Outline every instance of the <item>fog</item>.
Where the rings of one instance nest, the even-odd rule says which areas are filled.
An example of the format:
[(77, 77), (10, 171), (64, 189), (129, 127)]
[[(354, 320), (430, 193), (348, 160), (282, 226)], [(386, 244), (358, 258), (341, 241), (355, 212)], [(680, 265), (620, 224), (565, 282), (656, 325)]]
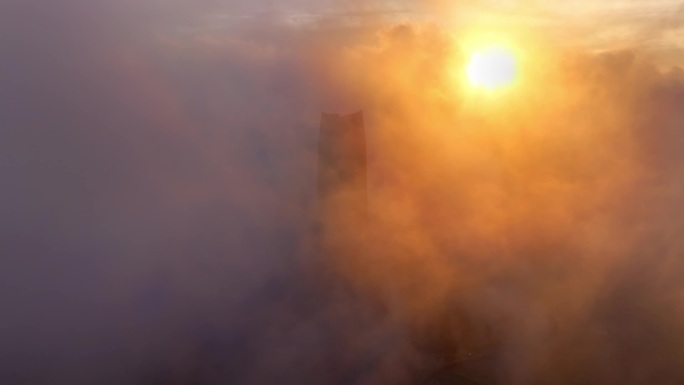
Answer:
[[(436, 367), (434, 354), (460, 359), (490, 343), (477, 325), (493, 330), (498, 358), (491, 370), (502, 384), (674, 384), (683, 383), (684, 329), (681, 202), (683, 196), (684, 77), (680, 68), (664, 64), (645, 43), (600, 51), (519, 26), (502, 32), (521, 52), (519, 86), (494, 96), (472, 92), (461, 76), (471, 29), (426, 19), (425, 15), (445, 9), (444, 2), (392, 3), (384, 14), (379, 2), (302, 2), (139, 1), (101, 2), (66, 0), (57, 2), (11, 1), (0, 3), (0, 371), (2, 384), (412, 384)], [(338, 232), (347, 250), (333, 256), (320, 252), (316, 231), (318, 126), (321, 112), (348, 113), (363, 109), (367, 132), (369, 217)], [(463, 322), (448, 318), (452, 310), (470, 315), (475, 332), (454, 337), (440, 334), (444, 322)], [(423, 17), (408, 18), (409, 9)]]

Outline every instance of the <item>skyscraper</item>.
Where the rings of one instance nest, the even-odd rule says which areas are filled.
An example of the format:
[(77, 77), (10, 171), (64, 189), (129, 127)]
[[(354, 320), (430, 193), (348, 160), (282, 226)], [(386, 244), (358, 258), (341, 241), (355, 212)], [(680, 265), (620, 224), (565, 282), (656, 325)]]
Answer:
[(330, 229), (343, 232), (364, 224), (367, 214), (367, 173), (366, 140), (363, 113), (359, 111), (345, 116), (323, 113), (321, 117), (321, 124), (319, 142), (318, 184), (319, 204), (319, 218), (324, 231)]

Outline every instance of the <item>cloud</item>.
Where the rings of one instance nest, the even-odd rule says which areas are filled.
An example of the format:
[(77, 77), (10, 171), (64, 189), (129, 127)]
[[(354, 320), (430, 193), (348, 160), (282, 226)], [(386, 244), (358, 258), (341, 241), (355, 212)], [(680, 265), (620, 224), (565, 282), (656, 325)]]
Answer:
[[(495, 372), (520, 384), (536, 380), (647, 383), (680, 383), (677, 358), (681, 353), (680, 221), (675, 215), (681, 195), (681, 105), (684, 92), (680, 71), (663, 71), (639, 50), (593, 54), (537, 41), (525, 45), (533, 54), (520, 93), (491, 100), (470, 95), (457, 75), (465, 60), (462, 37), (435, 24), (403, 21), (353, 2), (312, 10), (309, 24), (291, 23), (292, 9), (310, 10), (308, 2), (287, 5), (213, 2), (132, 2), (98, 3), (70, 0), (50, 3), (8, 2), (1, 6), (0, 174), (4, 183), (0, 200), (0, 301), (3, 305), (0, 379), (8, 383), (142, 383), (405, 383), (430, 367), (434, 336), (421, 333), (433, 327), (438, 340), (454, 342), (441, 333), (445, 315), (457, 329), (466, 321), (448, 318), (466, 309), (478, 325), (491, 325), (505, 354)], [(312, 250), (310, 228), (315, 202), (317, 128), (320, 111), (348, 112), (365, 109), (369, 151), (370, 232), (346, 240), (365, 251), (330, 265)], [(481, 344), (479, 330), (465, 347), (443, 344), (456, 357)], [(253, 16), (216, 22), (216, 14)]]

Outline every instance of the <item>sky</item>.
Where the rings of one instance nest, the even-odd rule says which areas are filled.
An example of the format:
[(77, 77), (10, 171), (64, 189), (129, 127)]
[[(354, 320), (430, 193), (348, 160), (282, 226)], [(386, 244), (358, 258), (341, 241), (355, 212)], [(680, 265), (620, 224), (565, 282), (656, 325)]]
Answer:
[(318, 2), (302, 1), (227, 3), (206, 14), (203, 19), (206, 24), (199, 22), (197, 28), (219, 28), (242, 21), (262, 19), (266, 17), (277, 18), (294, 26), (304, 27), (308, 24), (317, 24), (317, 20), (331, 17), (353, 23), (361, 19), (406, 20), (419, 20), (437, 23), (450, 30), (457, 31), (467, 26), (476, 25), (499, 26), (506, 25), (526, 28), (541, 34), (555, 36), (556, 40), (569, 44), (582, 46), (595, 51), (623, 49), (641, 49), (656, 57), (664, 66), (681, 65), (681, 41), (682, 27), (680, 22), (682, 10), (681, 2), (674, 0), (651, 1), (623, 0), (598, 1), (582, 0), (560, 2), (552, 1), (457, 1), (430, 0), (426, 1), (375, 1), (371, 2), (337, 1), (322, 1)]
[[(434, 358), (420, 345), (432, 336), (412, 333), (438, 323), (450, 308), (466, 309), (479, 324), (490, 324), (500, 337), (502, 358), (493, 372), (509, 383), (681, 384), (684, 379), (679, 363), (684, 355), (681, 209), (683, 193), (684, 86), (679, 3), (672, 1), (360, 1), (124, 0), (113, 2), (77, 0), (13, 0), (0, 2), (0, 310), (0, 384), (409, 384), (430, 369)], [(346, 258), (327, 258), (317, 251), (315, 231), (318, 128), (321, 112), (344, 114), (364, 110), (369, 158), (369, 231), (343, 230)], [(490, 40), (505, 43), (519, 58), (519, 83), (507, 90), (487, 95), (472, 90), (462, 76), (471, 47)]]
[(576, 29), (585, 32), (574, 37), (582, 43), (608, 48), (613, 44), (650, 44), (665, 45), (669, 48), (681, 48), (677, 42), (680, 27), (681, 2), (674, 0), (651, 1), (623, 0), (613, 0), (598, 2), (589, 0), (563, 1), (477, 1), (467, 2), (427, 1), (381, 1), (365, 3), (345, 2), (342, 8), (338, 2), (323, 2), (289, 1), (263, 4), (258, 2), (241, 5), (233, 2), (228, 10), (220, 11), (209, 17), (242, 18), (257, 17), (266, 13), (280, 13), (286, 18), (299, 19), (299, 23), (328, 14), (345, 14), (365, 11), (402, 19), (426, 18), (455, 27), (462, 22), (473, 23), (492, 21), (544, 27), (548, 30)]

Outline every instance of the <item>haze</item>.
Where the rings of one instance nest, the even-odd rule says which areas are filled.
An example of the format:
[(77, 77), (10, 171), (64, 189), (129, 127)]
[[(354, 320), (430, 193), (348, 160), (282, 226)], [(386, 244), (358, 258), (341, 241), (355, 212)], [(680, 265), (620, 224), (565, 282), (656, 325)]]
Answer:
[[(684, 197), (684, 72), (682, 8), (676, 1), (353, 1), (127, 0), (104, 2), (80, 0), (38, 1), (0, 1), (0, 345), (0, 384), (414, 384), (435, 361), (419, 342), (436, 338), (411, 333), (429, 329), (450, 308), (466, 309), (477, 325), (492, 325), (499, 337), (501, 359), (492, 371), (505, 384), (684, 384), (684, 256), (682, 204)], [(344, 247), (364, 249), (341, 260), (325, 257), (316, 248), (318, 134), (321, 112), (344, 114), (364, 110), (368, 153), (368, 223), (353, 223)], [(470, 53), (492, 44), (505, 46), (516, 59), (517, 81), (502, 92), (478, 92), (464, 76)], [(453, 357), (469, 354), (473, 341), (449, 348)]]

